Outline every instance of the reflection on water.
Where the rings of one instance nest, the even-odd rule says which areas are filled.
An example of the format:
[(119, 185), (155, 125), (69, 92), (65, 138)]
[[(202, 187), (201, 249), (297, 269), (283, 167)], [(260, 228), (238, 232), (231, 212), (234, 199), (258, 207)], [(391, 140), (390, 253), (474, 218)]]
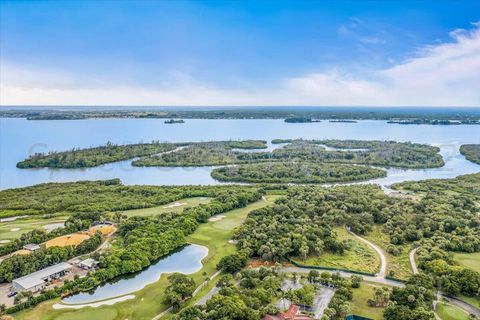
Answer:
[(174, 253), (167, 257), (160, 260), (146, 269), (136, 274), (124, 277), (111, 283), (108, 283), (98, 287), (91, 293), (87, 292), (77, 294), (63, 299), (62, 302), (68, 304), (79, 304), (90, 303), (96, 301), (103, 300), (131, 293), (142, 289), (147, 285), (158, 281), (162, 273), (169, 273), (178, 272), (186, 274), (191, 274), (201, 269), (202, 265), (201, 260), (207, 256), (208, 250), (206, 247), (193, 244), (185, 247), (179, 251)]

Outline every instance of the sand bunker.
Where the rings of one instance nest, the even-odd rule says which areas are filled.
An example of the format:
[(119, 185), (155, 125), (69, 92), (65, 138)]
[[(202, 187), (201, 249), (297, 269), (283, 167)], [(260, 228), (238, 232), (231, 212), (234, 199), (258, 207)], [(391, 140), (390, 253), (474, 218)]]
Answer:
[(0, 244), (6, 244), (11, 242), (11, 240), (0, 240)]
[(10, 229), (11, 232), (15, 232), (20, 230), (20, 228), (14, 228)]
[(59, 223), (54, 223), (45, 225), (42, 227), (48, 231), (46, 232), (50, 232), (56, 229), (60, 228), (64, 228), (65, 226), (63, 222)]
[(116, 229), (113, 225), (109, 224), (101, 224), (97, 225), (90, 227), (88, 231), (89, 235), (94, 236), (97, 231), (101, 232), (102, 235), (107, 235), (112, 233), (117, 230)]
[(186, 203), (182, 203), (176, 202), (170, 205), (162, 207), (164, 208), (172, 208), (181, 206), (186, 205)]
[(53, 309), (67, 309), (69, 308), (74, 309), (78, 309), (86, 307), (91, 307), (95, 308), (104, 305), (112, 305), (118, 302), (126, 301), (127, 300), (133, 299), (136, 297), (135, 296), (131, 294), (129, 295), (128, 295), (111, 299), (92, 303), (84, 304), (69, 305), (65, 304), (59, 303), (52, 305)]
[(214, 216), (208, 219), (210, 220), (207, 220), (213, 222), (221, 220), (227, 216), (224, 215), (216, 215), (218, 216)]

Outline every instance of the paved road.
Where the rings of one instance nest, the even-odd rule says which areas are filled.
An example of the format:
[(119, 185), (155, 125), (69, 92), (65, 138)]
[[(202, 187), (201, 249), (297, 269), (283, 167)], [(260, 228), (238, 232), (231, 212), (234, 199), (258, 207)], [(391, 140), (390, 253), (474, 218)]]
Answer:
[(410, 263), (412, 270), (414, 274), (418, 274), (418, 270), (415, 259), (415, 255), (419, 247), (417, 247), (410, 251), (409, 256)]
[(470, 314), (473, 314), (477, 316), (478, 317), (480, 317), (480, 309), (465, 302), (456, 298), (448, 297), (444, 293), (440, 291), (440, 293), (444, 299), (445, 299), (451, 303), (451, 304), (455, 305), (460, 308), (464, 310)]
[(381, 248), (377, 245), (357, 235), (351, 231), (347, 228), (347, 231), (361, 241), (365, 243), (375, 250), (379, 256), (381, 261), (380, 270), (376, 275), (376, 277), (381, 278), (385, 278), (386, 274), (387, 264), (387, 260), (384, 252), (382, 248)]
[[(222, 271), (218, 271), (212, 275), (209, 279), (208, 281), (205, 281), (197, 287), (194, 291), (192, 295), (192, 297), (196, 296), (201, 289), (205, 286), (207, 285), (207, 283), (217, 277), (221, 272)], [(212, 293), (216, 288), (218, 292), (218, 288), (215, 286), (203, 297), (195, 304), (198, 305), (203, 304), (211, 298), (215, 292)], [(171, 311), (173, 307), (170, 307), (154, 317), (152, 320), (157, 320), (161, 318)], [(206, 300), (202, 303), (199, 303), (199, 302), (204, 299)]]
[(324, 310), (327, 308), (335, 292), (335, 289), (322, 286), (319, 290), (318, 294), (315, 296), (314, 305), (314, 309), (315, 319), (320, 319), (323, 315)]

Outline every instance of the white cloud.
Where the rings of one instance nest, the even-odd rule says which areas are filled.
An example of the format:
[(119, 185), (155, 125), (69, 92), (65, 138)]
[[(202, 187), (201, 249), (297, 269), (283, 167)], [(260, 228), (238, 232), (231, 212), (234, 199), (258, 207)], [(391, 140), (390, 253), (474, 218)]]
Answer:
[(386, 42), (386, 40), (376, 37), (363, 37), (359, 39), (360, 42), (368, 44), (385, 44)]
[(367, 74), (355, 75), (337, 68), (324, 72), (315, 72), (282, 80), (277, 87), (252, 91), (233, 89), (229, 90), (221, 89), (195, 81), (187, 75), (176, 77), (176, 82), (167, 86), (149, 87), (111, 83), (102, 80), (80, 77), (64, 72), (52, 70), (41, 70), (12, 65), (2, 61), (0, 65), (0, 105), (26, 104), (31, 105), (180, 105), (326, 105), (419, 106), (423, 105), (436, 106), (480, 106), (480, 25), (476, 24), (472, 30), (456, 30), (451, 33), (452, 41), (422, 48), (411, 58), (388, 69), (372, 70)]

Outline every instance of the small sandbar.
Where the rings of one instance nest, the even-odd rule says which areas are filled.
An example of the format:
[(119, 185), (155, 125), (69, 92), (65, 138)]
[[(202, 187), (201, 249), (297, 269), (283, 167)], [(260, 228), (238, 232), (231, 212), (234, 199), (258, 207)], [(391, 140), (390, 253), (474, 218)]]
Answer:
[(15, 232), (20, 230), (20, 228), (14, 228), (10, 229), (11, 232)]
[(218, 216), (214, 216), (208, 219), (208, 221), (212, 222), (219, 221), (226, 217), (225, 215), (216, 215)]
[(186, 203), (182, 203), (176, 202), (167, 206), (162, 207), (164, 208), (172, 208), (181, 206), (186, 205)]
[(53, 309), (80, 309), (86, 307), (91, 307), (95, 308), (104, 305), (112, 305), (116, 303), (132, 299), (136, 298), (134, 297), (136, 296), (131, 294), (124, 296), (115, 298), (92, 303), (82, 304), (75, 304), (71, 305), (59, 303), (52, 305)]

